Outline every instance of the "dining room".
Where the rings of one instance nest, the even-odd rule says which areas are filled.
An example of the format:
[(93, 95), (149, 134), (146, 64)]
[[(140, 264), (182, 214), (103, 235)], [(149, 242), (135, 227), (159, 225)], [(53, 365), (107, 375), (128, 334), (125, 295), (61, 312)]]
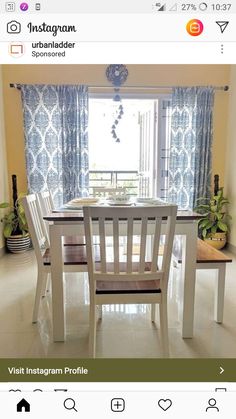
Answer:
[[(0, 356), (16, 358), (159, 358), (165, 356), (176, 358), (235, 357), (236, 327), (234, 322), (236, 306), (236, 289), (234, 281), (236, 265), (235, 186), (234, 180), (236, 81), (236, 65), (2, 65), (0, 82), (0, 202), (1, 206), (0, 269), (0, 286), (2, 298), (0, 321)], [(27, 236), (28, 248), (14, 251), (9, 225), (18, 210), (23, 236)], [(224, 234), (224, 247), (215, 249), (223, 240), (221, 236), (213, 237), (213, 233)]]

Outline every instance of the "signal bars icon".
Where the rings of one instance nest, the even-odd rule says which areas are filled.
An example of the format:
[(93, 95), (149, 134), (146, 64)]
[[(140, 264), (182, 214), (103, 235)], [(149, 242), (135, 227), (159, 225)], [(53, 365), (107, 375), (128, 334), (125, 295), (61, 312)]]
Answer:
[(154, 9), (159, 12), (162, 11), (166, 11), (166, 4), (159, 3), (155, 3), (153, 6)]

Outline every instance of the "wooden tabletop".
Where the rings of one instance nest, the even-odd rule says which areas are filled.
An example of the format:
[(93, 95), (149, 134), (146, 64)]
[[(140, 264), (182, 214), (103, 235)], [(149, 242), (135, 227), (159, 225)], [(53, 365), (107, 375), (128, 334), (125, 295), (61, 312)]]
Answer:
[[(79, 221), (83, 222), (83, 211), (81, 210), (75, 211), (71, 212), (53, 212), (43, 217), (45, 220), (50, 221)], [(177, 220), (197, 220), (199, 219), (203, 216), (199, 214), (192, 211), (178, 211), (177, 214)]]

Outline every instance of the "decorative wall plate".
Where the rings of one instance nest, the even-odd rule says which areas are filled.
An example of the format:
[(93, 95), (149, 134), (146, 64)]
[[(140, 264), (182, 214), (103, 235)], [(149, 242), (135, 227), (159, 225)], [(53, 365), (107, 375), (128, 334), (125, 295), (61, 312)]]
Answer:
[(119, 87), (124, 84), (127, 79), (128, 75), (128, 70), (126, 66), (122, 64), (112, 64), (108, 66), (106, 70), (106, 76), (107, 78), (114, 86)]

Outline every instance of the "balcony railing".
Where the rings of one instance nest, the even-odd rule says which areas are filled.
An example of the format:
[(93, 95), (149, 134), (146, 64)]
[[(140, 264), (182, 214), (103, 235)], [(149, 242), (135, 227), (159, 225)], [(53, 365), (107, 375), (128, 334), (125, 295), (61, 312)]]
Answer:
[(138, 196), (139, 184), (139, 180), (138, 171), (119, 171), (113, 170), (115, 171), (103, 170), (89, 170), (89, 185), (90, 195), (94, 194), (93, 193), (93, 187), (111, 187), (111, 186), (115, 188), (120, 187), (125, 187), (127, 195), (134, 196)]

